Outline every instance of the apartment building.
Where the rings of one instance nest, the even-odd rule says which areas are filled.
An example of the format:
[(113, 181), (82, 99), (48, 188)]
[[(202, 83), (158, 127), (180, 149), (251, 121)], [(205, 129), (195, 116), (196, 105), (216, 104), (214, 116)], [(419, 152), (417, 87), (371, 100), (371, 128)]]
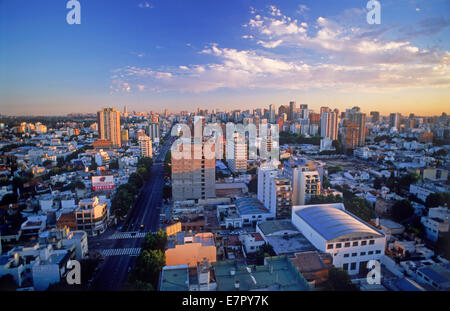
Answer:
[[(173, 200), (178, 201), (182, 201), (192, 199), (201, 199), (212, 198), (216, 196), (215, 189), (215, 147), (205, 144), (206, 138), (196, 143), (193, 139), (184, 139), (184, 144), (182, 148), (189, 147), (181, 151), (179, 156), (175, 156), (172, 150), (172, 190)], [(213, 156), (208, 155), (208, 152), (211, 152)], [(212, 148), (208, 151), (207, 148)]]

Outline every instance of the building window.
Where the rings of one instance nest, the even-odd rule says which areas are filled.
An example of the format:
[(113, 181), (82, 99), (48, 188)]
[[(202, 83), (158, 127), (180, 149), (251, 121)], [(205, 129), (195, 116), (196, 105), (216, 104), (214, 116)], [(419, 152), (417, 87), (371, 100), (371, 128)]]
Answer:
[(356, 268), (356, 262), (352, 262), (354, 263), (351, 263), (350, 269), (353, 270), (357, 269)]
[(336, 248), (341, 248), (342, 246), (342, 244), (341, 243), (337, 243), (336, 246)]
[(376, 242), (374, 240), (370, 240), (369, 243), (369, 245), (372, 245)]
[(349, 256), (349, 254), (344, 254), (344, 258), (350, 257)]
[(382, 252), (380, 250), (375, 250), (377, 251), (374, 253), (379, 254)]
[(365, 256), (366, 254), (366, 252), (361, 252), (360, 254), (361, 256)]
[(354, 246), (358, 246), (358, 242), (353, 242), (353, 246), (352, 244), (353, 248)]
[(357, 255), (357, 253), (352, 253), (352, 257), (356, 257)]
[(344, 264), (343, 265), (343, 270), (347, 271), (348, 269), (348, 263)]
[(333, 249), (333, 244), (328, 244), (327, 247), (327, 249)]
[(368, 254), (368, 255), (372, 255), (373, 253), (373, 251), (369, 251)]
[(361, 246), (363, 246), (367, 245), (367, 241), (362, 241), (361, 244)]
[(348, 243), (345, 243), (345, 247), (350, 247), (351, 243), (350, 242), (346, 242)]

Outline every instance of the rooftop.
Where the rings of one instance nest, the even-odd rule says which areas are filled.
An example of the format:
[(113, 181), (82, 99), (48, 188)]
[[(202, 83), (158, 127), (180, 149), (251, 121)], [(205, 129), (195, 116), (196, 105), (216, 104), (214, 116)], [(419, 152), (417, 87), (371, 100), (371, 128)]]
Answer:
[[(279, 256), (275, 257), (266, 257), (267, 264), (262, 266), (239, 266), (236, 261), (227, 261), (217, 262), (213, 264), (215, 271), (217, 286), (217, 291), (236, 291), (235, 284), (237, 280), (239, 283), (239, 290), (260, 290), (283, 291), (305, 291), (310, 290), (308, 283), (292, 263), (288, 260), (286, 256)], [(229, 272), (233, 270), (235, 271), (234, 276)], [(247, 272), (249, 267), (251, 273)]]
[(250, 214), (267, 214), (271, 212), (263, 205), (263, 203), (258, 200), (254, 198), (240, 198), (236, 200), (236, 208), (239, 212), (241, 215)]
[(317, 232), (324, 237), (328, 241), (336, 239), (342, 236), (356, 234), (367, 234), (379, 237), (384, 235), (350, 213), (346, 211), (342, 203), (337, 203), (335, 204), (327, 204), (311, 205), (305, 206), (297, 210), (295, 213)]
[(268, 221), (259, 223), (257, 224), (262, 233), (266, 236), (277, 232), (289, 230), (290, 231), (294, 231), (298, 232), (298, 229), (294, 226), (290, 220), (271, 220), (273, 221)]
[(189, 290), (189, 270), (188, 265), (178, 265), (174, 266), (165, 266), (162, 271), (161, 280), (160, 291), (185, 291)]

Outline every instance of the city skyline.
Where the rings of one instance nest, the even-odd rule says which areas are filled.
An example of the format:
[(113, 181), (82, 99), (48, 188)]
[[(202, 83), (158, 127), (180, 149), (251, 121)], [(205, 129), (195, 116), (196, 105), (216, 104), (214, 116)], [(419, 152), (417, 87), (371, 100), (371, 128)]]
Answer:
[(81, 2), (81, 25), (68, 25), (65, 20), (68, 11), (62, 2), (32, 3), (24, 1), (3, 1), (0, 5), (0, 39), (6, 43), (0, 46), (0, 109), (3, 115), (62, 115), (72, 113), (93, 113), (103, 107), (116, 107), (119, 111), (127, 104), (129, 111), (162, 111), (166, 108), (171, 112), (198, 109), (240, 110), (286, 105), (292, 100), (318, 111), (322, 105), (343, 110), (358, 105), (363, 112), (378, 111), (384, 116), (396, 111), (406, 116), (412, 113), (422, 116), (440, 115), (450, 104), (450, 76), (448, 71), (450, 22), (443, 12), (449, 12), (450, 4), (445, 1), (382, 1), (382, 20), (380, 25), (369, 25), (366, 21), (366, 1), (343, 1), (330, 7), (323, 1), (258, 1), (231, 1), (222, 3), (169, 1), (129, 1), (125, 4), (114, 1)]

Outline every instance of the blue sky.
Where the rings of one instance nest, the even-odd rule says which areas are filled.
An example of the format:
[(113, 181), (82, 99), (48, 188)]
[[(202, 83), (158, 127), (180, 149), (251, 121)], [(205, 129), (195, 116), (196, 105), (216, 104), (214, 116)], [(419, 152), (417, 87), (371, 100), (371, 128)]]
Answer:
[(151, 1), (129, 0), (81, 0), (81, 25), (67, 25), (66, 20), (66, 0), (0, 0), (0, 113), (16, 115), (31, 114), (62, 114), (74, 112), (94, 112), (105, 105), (121, 109), (126, 104), (129, 110), (144, 111), (168, 109), (172, 111), (193, 110), (197, 108), (241, 109), (285, 104), (292, 99), (316, 109), (323, 105), (344, 109), (358, 104), (364, 111), (377, 110), (386, 113), (394, 110), (404, 113), (433, 114), (448, 111), (450, 94), (449, 46), (450, 42), (450, 2), (445, 0), (381, 0), (381, 25), (366, 24), (366, 0), (317, 1), (213, 0), (157, 0)]

